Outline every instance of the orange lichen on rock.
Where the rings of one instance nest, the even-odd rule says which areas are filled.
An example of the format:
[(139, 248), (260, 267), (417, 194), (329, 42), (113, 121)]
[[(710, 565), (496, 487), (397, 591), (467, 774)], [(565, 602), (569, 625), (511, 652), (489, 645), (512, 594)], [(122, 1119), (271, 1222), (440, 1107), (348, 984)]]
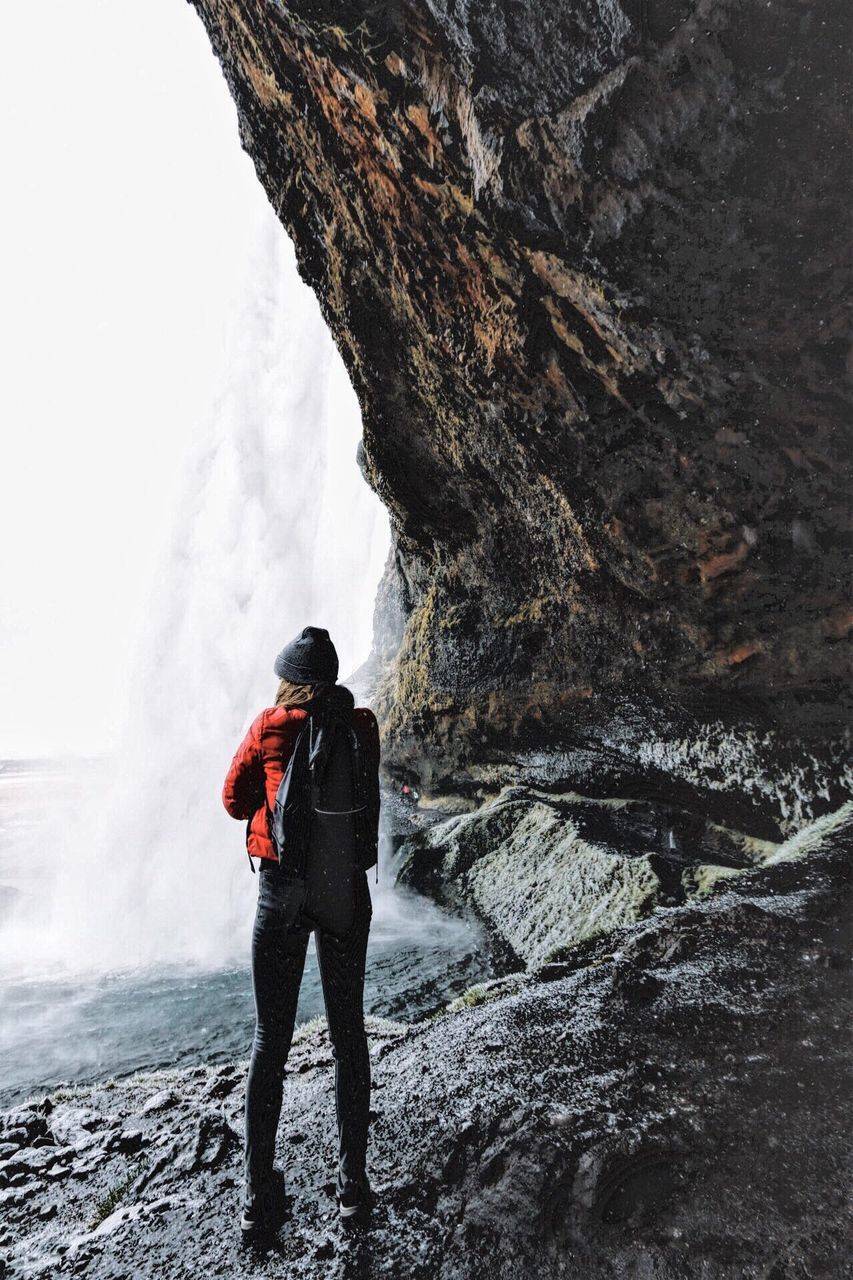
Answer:
[(744, 643), (731, 650), (727, 651), (721, 651), (717, 656), (720, 663), (725, 666), (733, 666), (738, 665), (761, 652), (761, 646), (756, 643)]
[(699, 572), (701, 581), (705, 584), (729, 572), (742, 563), (749, 553), (750, 547), (746, 541), (741, 541), (735, 549), (730, 552), (718, 554), (707, 559), (698, 561)]
[(375, 125), (377, 121), (376, 116), (376, 102), (374, 96), (362, 82), (356, 82), (353, 92), (353, 100), (363, 115)]
[(429, 120), (427, 108), (421, 104), (409, 104), (405, 111), (408, 118), (422, 136), (428, 147), (428, 158), (431, 166), (435, 164), (436, 153), (440, 150), (441, 144)]

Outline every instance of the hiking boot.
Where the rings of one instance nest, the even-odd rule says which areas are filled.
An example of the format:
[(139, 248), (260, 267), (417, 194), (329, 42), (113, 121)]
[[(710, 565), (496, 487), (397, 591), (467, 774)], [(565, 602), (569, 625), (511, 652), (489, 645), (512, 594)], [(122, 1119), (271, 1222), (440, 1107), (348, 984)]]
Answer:
[(281, 1171), (276, 1169), (268, 1180), (261, 1184), (257, 1191), (247, 1185), (244, 1196), (240, 1226), (244, 1237), (274, 1234), (282, 1224), (286, 1216), (285, 1187), (284, 1177)]
[(358, 1180), (350, 1181), (337, 1189), (337, 1200), (340, 1216), (344, 1218), (349, 1218), (357, 1214), (362, 1210), (367, 1211), (373, 1206), (374, 1197), (366, 1175), (362, 1175)]

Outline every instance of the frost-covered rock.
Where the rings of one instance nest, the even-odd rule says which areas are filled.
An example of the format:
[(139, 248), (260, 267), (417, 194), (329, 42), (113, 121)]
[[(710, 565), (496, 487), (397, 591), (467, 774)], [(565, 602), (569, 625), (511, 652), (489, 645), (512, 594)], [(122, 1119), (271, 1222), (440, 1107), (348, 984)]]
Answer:
[(474, 812), (436, 822), (401, 844), (397, 879), (449, 903), (470, 906), (486, 925), (495, 944), (521, 965), (536, 966), (576, 945), (647, 916), (657, 905), (674, 905), (692, 896), (706, 894), (719, 879), (740, 874), (778, 853), (778, 843), (757, 839), (663, 804), (627, 799), (595, 799), (574, 794), (551, 794), (517, 786), (504, 789), (497, 798)]

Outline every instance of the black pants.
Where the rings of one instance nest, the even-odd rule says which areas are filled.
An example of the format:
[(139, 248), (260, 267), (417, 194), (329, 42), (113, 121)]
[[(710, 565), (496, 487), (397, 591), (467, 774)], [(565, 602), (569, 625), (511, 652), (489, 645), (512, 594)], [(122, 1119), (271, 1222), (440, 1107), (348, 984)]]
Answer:
[[(259, 872), (258, 903), (252, 941), (252, 968), (256, 1015), (256, 1025), (245, 1100), (245, 1173), (250, 1188), (257, 1189), (272, 1171), (282, 1102), (284, 1071), (292, 1039), (299, 992), (311, 926), (298, 915), (299, 901), (292, 882), (275, 867)], [(339, 1142), (338, 1189), (365, 1173), (369, 1119), (370, 1065), (363, 1011), (364, 972), (372, 908), (366, 871), (356, 873), (356, 907), (354, 923), (343, 940), (317, 929), (315, 939), (335, 1068), (335, 1092)]]

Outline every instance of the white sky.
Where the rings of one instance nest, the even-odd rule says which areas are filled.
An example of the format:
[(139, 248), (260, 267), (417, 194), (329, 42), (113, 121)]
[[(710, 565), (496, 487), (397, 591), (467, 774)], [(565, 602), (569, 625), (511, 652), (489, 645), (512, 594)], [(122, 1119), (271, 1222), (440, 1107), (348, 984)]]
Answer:
[(183, 0), (45, 0), (6, 11), (0, 61), (0, 120), (5, 194), (0, 208), (0, 429), (3, 435), (0, 474), (0, 757), (101, 750), (127, 673), (128, 654), (178, 482), (183, 451), (202, 420), (221, 376), (226, 324), (251, 262), (264, 196), (239, 142), (234, 107), (200, 21)]

